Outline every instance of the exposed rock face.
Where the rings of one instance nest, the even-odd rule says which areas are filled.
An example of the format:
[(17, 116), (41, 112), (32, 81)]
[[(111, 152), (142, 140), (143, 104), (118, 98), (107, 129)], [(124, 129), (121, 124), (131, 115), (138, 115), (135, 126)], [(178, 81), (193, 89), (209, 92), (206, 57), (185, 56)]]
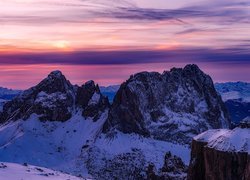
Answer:
[(243, 127), (239, 127), (232, 130), (210, 130), (203, 133), (195, 137), (192, 143), (191, 161), (189, 166), (188, 179), (191, 180), (201, 179), (208, 180), (236, 180), (240, 179), (242, 180), (246, 180), (250, 179), (250, 129), (245, 125), (240, 125)]
[(80, 108), (83, 112), (84, 117), (90, 117), (99, 116), (99, 111), (102, 111), (109, 106), (108, 99), (101, 94), (98, 86), (95, 86), (93, 81), (87, 83), (81, 87), (73, 86), (65, 77), (60, 71), (53, 71), (43, 80), (37, 85), (21, 93), (20, 95), (4, 105), (1, 119), (1, 123), (9, 120), (28, 119), (32, 113), (39, 115), (39, 120), (61, 121), (65, 121), (71, 118), (73, 112), (77, 111)]
[(196, 65), (188, 65), (184, 68), (174, 68), (169, 71), (162, 74), (154, 72), (142, 72), (130, 77), (127, 81), (122, 84), (115, 97), (110, 112), (108, 120), (104, 127), (104, 133), (108, 132), (113, 129), (116, 129), (125, 133), (137, 133), (146, 136), (150, 136), (157, 139), (171, 141), (175, 141), (179, 143), (188, 144), (191, 142), (192, 137), (208, 129), (225, 127), (227, 129), (230, 125), (229, 118), (224, 104), (218, 95), (214, 87), (212, 79), (201, 71)]
[(109, 108), (109, 102), (108, 98), (103, 96), (101, 93), (98, 85), (95, 85), (94, 81), (89, 81), (77, 89), (77, 99), (76, 97), (77, 102), (76, 102), (83, 110), (82, 115), (85, 117), (94, 117), (94, 120), (97, 120), (100, 115), (98, 112), (100, 111), (104, 111), (108, 106)]
[(157, 173), (156, 174), (154, 165), (150, 164), (147, 169), (147, 179), (152, 180), (172, 180), (170, 179), (182, 180), (186, 179), (187, 167), (182, 161), (181, 159), (175, 156), (172, 156), (171, 152), (167, 152), (165, 156), (164, 164), (160, 171), (160, 172)]

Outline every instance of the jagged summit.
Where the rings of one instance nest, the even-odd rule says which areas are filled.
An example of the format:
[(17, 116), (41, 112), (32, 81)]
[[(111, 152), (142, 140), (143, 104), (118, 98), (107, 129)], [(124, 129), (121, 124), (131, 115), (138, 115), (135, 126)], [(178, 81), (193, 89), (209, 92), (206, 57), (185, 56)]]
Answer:
[[(72, 85), (61, 72), (57, 70), (58, 71), (53, 71), (44, 79), (37, 85), (27, 90), (22, 92), (20, 95), (4, 105), (3, 110), (1, 117), (1, 122), (12, 120), (25, 119), (29, 118), (32, 113), (39, 115), (41, 120), (60, 121), (65, 121), (71, 118), (72, 114), (79, 110), (83, 111), (84, 118), (90, 116), (95, 118), (99, 117), (99, 111), (103, 111), (110, 105), (106, 100), (107, 98), (103, 96), (100, 92), (98, 85), (95, 85), (94, 81), (90, 81), (80, 87)], [(95, 95), (95, 102), (91, 104), (87, 104), (91, 99)], [(98, 99), (97, 97), (95, 94), (98, 94)], [(84, 101), (84, 104), (80, 103)]]
[(125, 133), (137, 133), (146, 136), (150, 136), (162, 140), (178, 141), (181, 143), (187, 143), (191, 142), (192, 137), (208, 129), (215, 128), (229, 128), (230, 124), (228, 114), (223, 102), (214, 87), (211, 77), (202, 72), (197, 65), (188, 65), (183, 68), (174, 68), (161, 74), (156, 72), (146, 72), (138, 73), (130, 77), (127, 81), (122, 84), (115, 97), (110, 111), (108, 120), (103, 128), (105, 133), (113, 129), (116, 129)]
[(63, 76), (62, 72), (59, 70), (54, 70), (56, 71), (52, 71), (49, 75), (50, 76), (57, 76), (58, 77)]

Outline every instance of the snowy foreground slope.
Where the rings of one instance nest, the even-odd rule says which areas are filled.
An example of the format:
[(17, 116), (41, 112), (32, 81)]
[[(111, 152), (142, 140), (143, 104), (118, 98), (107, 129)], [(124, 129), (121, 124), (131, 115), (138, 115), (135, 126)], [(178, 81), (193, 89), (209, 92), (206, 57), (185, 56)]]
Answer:
[[(130, 168), (136, 168), (146, 169), (148, 164), (153, 163), (158, 170), (163, 166), (165, 153), (169, 151), (174, 155), (180, 157), (188, 165), (190, 149), (184, 146), (173, 144), (168, 142), (155, 140), (150, 138), (143, 138), (135, 134), (128, 134), (118, 133), (113, 137), (107, 137), (104, 135), (100, 135), (102, 126), (104, 122), (106, 114), (104, 113), (100, 120), (94, 122), (90, 119), (83, 119), (80, 114), (76, 115), (66, 122), (41, 122), (36, 115), (32, 115), (31, 118), (25, 121), (16, 121), (0, 127), (0, 157), (1, 161), (21, 163), (27, 163), (46, 167), (85, 177), (94, 177), (89, 173), (96, 175), (112, 169), (111, 165), (123, 161), (128, 169), (121, 169), (126, 176)], [(118, 159), (122, 156), (124, 158), (130, 158), (134, 156), (133, 160), (130, 165), (125, 161)], [(117, 169), (117, 167), (113, 167), (113, 170)], [(107, 174), (106, 178), (110, 176)]]
[(13, 163), (0, 162), (0, 179), (3, 180), (3, 179), (8, 180), (79, 180), (84, 178), (77, 177), (67, 174), (57, 171), (51, 170), (49, 169), (36, 166), (34, 166), (26, 164), (22, 165)]
[(0, 149), (1, 161), (24, 163), (26, 162), (30, 164), (42, 166), (75, 174), (81, 174), (87, 176), (87, 171), (84, 165), (81, 153), (84, 147), (94, 142), (96, 137), (100, 132), (105, 119), (105, 112), (99, 121), (95, 122), (91, 119), (83, 119), (78, 113), (66, 122), (40, 122), (37, 115), (33, 115), (26, 121), (19, 120), (0, 127)]

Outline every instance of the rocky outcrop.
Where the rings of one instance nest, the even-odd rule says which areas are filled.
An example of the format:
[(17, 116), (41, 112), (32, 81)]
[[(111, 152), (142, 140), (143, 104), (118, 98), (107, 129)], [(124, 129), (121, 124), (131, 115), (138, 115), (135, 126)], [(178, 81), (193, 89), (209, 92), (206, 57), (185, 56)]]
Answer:
[(229, 128), (230, 124), (228, 114), (224, 104), (215, 89), (211, 78), (205, 74), (195, 65), (188, 65), (182, 69), (180, 68), (174, 68), (161, 74), (154, 72), (144, 72), (133, 75), (127, 81), (122, 84), (115, 97), (109, 115), (108, 120), (104, 127), (104, 132), (106, 133), (115, 129), (125, 133), (137, 133), (147, 137), (150, 136), (157, 139), (175, 142), (185, 144), (190, 144), (192, 137), (208, 129), (226, 127), (224, 128)]
[(79, 110), (81, 110), (84, 117), (94, 117), (94, 120), (98, 118), (100, 114), (99, 111), (104, 111), (109, 105), (108, 99), (101, 94), (98, 85), (95, 85), (93, 81), (88, 82), (80, 87), (72, 85), (65, 77), (60, 71), (53, 71), (43, 80), (37, 85), (23, 92), (18, 96), (11, 101), (6, 103), (3, 108), (3, 111), (1, 117), (1, 122), (12, 120), (24, 119), (24, 120), (29, 118), (31, 114), (35, 114), (39, 115), (39, 119), (45, 121), (45, 120), (54, 121), (65, 121), (71, 118), (72, 114)]
[(147, 179), (150, 180), (172, 180), (170, 179), (182, 180), (186, 179), (187, 167), (180, 158), (172, 155), (171, 152), (167, 152), (165, 156), (164, 163), (163, 167), (160, 170), (160, 172), (156, 172), (153, 164), (148, 165), (146, 173), (147, 175)]
[(248, 126), (242, 124), (241, 127), (238, 127), (232, 130), (210, 130), (203, 133), (195, 137), (192, 143), (191, 161), (190, 162), (188, 174), (188, 179), (191, 180), (201, 179), (208, 180), (245, 180), (250, 179), (250, 130)]
[(76, 102), (83, 110), (82, 115), (85, 117), (94, 117), (94, 120), (97, 120), (99, 118), (100, 114), (97, 112), (102, 111), (104, 111), (108, 106), (109, 108), (109, 102), (108, 98), (102, 95), (102, 93), (101, 93), (98, 85), (95, 85), (94, 81), (89, 81), (77, 89), (77, 95)]

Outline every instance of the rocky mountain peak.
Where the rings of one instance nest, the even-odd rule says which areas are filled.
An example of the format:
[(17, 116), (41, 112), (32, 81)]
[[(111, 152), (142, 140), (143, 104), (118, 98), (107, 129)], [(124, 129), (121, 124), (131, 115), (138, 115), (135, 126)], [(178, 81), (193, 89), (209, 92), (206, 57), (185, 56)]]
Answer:
[(52, 77), (60, 77), (64, 76), (61, 71), (57, 70), (53, 71), (47, 76)]
[[(100, 92), (98, 85), (95, 85), (94, 81), (90, 81), (86, 83), (80, 87), (76, 85), (74, 86), (70, 83), (60, 71), (53, 71), (44, 79), (37, 85), (29, 89), (24, 91), (18, 96), (11, 101), (5, 104), (3, 108), (3, 112), (1, 116), (2, 122), (10, 120), (26, 119), (30, 117), (31, 114), (35, 114), (39, 115), (40, 120), (61, 121), (65, 121), (71, 118), (72, 114), (76, 112), (79, 109), (84, 112), (88, 109), (88, 113), (83, 113), (85, 117), (93, 117), (99, 115), (99, 111), (103, 111), (105, 109), (110, 105), (106, 102), (106, 98)], [(89, 103), (95, 94), (95, 102)], [(94, 111), (93, 106), (97, 104), (98, 105)]]
[(36, 86), (32, 88), (36, 88), (39, 91), (43, 91), (49, 94), (57, 92), (61, 92), (74, 91), (73, 89), (74, 89), (73, 85), (70, 83), (60, 71), (52, 71), (49, 75)]
[(208, 129), (221, 127), (228, 128), (230, 125), (228, 114), (224, 104), (215, 89), (211, 77), (202, 72), (197, 65), (188, 65), (183, 68), (174, 68), (161, 74), (156, 72), (144, 72), (133, 75), (125, 82), (122, 84), (115, 97), (110, 111), (108, 120), (103, 128), (105, 133), (112, 129), (116, 129), (125, 133), (137, 133), (146, 136), (150, 136), (162, 140), (176, 141), (185, 144), (191, 142), (192, 137)]

